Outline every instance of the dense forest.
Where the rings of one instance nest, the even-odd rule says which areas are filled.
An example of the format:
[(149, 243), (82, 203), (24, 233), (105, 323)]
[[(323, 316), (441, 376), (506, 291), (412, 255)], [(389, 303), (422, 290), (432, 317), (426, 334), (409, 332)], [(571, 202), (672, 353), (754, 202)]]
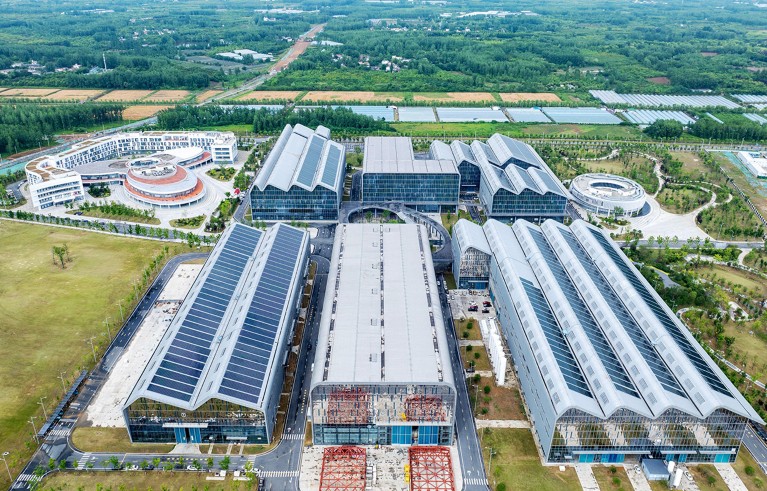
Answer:
[(71, 130), (75, 128), (86, 128), (94, 125), (121, 120), (123, 107), (115, 104), (94, 104), (60, 105), (43, 106), (34, 104), (19, 104), (17, 105), (0, 105), (0, 154), (8, 154), (45, 144), (52, 143), (54, 134), (63, 130)]
[(391, 131), (390, 126), (384, 121), (353, 113), (350, 109), (341, 107), (335, 108), (326, 107), (309, 110), (304, 109), (295, 111), (291, 109), (275, 112), (264, 109), (231, 108), (226, 106), (181, 106), (158, 113), (158, 127), (167, 130), (175, 130), (241, 124), (252, 124), (255, 133), (274, 133), (280, 131), (287, 124), (301, 124), (314, 128), (319, 125), (324, 125), (332, 130), (353, 133), (367, 134), (373, 131)]

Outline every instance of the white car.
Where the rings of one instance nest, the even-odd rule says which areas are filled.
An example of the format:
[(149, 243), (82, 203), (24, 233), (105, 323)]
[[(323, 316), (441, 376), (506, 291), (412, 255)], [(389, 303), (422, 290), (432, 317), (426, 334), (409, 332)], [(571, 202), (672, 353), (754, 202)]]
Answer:
[(198, 467), (197, 467), (193, 465), (188, 465), (186, 468), (187, 471), (197, 471), (199, 470)]
[(689, 471), (685, 470), (684, 473), (685, 476), (688, 480), (693, 481), (693, 477)]

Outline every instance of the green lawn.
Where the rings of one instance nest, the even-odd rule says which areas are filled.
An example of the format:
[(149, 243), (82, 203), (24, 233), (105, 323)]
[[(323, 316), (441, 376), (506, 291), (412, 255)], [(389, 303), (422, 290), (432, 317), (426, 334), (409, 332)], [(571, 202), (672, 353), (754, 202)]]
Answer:
[(67, 214), (72, 215), (79, 213), (83, 216), (130, 222), (144, 224), (158, 225), (162, 222), (157, 218), (150, 218), (141, 216), (125, 215), (117, 215), (104, 213), (95, 209), (88, 210), (76, 210), (68, 211)]
[(627, 476), (625, 468), (621, 466), (593, 465), (592, 470), (599, 486), (600, 491), (629, 491), (633, 489), (632, 485)]
[(477, 138), (486, 138), (497, 132), (514, 137), (556, 137), (560, 136), (575, 137), (586, 137), (602, 139), (640, 139), (649, 140), (647, 136), (643, 136), (637, 128), (630, 126), (557, 124), (539, 124), (502, 122), (452, 123), (421, 123), (397, 122), (390, 125), (399, 133), (406, 136), (433, 137), (438, 138), (443, 136), (452, 137), (459, 136)]
[(149, 443), (141, 444), (134, 444), (130, 442), (130, 439), (126, 428), (88, 427), (76, 427), (72, 433), (71, 441), (74, 447), (85, 452), (105, 452), (128, 453), (139, 453), (143, 452), (152, 453), (168, 453), (173, 449), (174, 445), (162, 444), (153, 444)]
[(128, 491), (138, 491), (155, 490), (176, 491), (200, 489), (211, 491), (234, 491), (256, 489), (256, 483), (249, 483), (245, 481), (234, 481), (230, 474), (224, 481), (209, 481), (205, 479), (210, 473), (198, 472), (173, 472), (157, 470), (153, 471), (107, 472), (58, 472), (45, 479), (37, 489), (43, 491), (115, 490)]
[(542, 466), (530, 429), (487, 429), (483, 435), (482, 445), (486, 469), (489, 463), (489, 449), (493, 449), (492, 468), (488, 472), (490, 483), (495, 485), (490, 488), (494, 489), (504, 482), (508, 491), (581, 491), (581, 487), (574, 468), (568, 466), (564, 472), (560, 472), (558, 466)]
[[(85, 231), (31, 224), (0, 221), (0, 251), (4, 252), (0, 266), (0, 338), (5, 341), (0, 348), (0, 449), (11, 452), (9, 460), (12, 470), (18, 473), (32, 452), (30, 417), (35, 415), (38, 428), (43, 414), (38, 403), (40, 397), (48, 397), (44, 402), (49, 409), (55, 406), (62, 394), (62, 386), (58, 376), (65, 371), (67, 380), (72, 381), (78, 370), (93, 363), (90, 346), (86, 340), (95, 335), (97, 349), (105, 347), (106, 335), (102, 322), (109, 316), (114, 324), (120, 315), (118, 301), (123, 299), (123, 307), (128, 310), (127, 297), (133, 292), (133, 280), (141, 277), (143, 271), (167, 244), (155, 241), (117, 237)], [(63, 270), (52, 262), (51, 246), (68, 244), (72, 260)], [(0, 477), (0, 486), (9, 486), (7, 478)]]
[[(767, 481), (767, 477), (756, 462), (745, 446), (741, 446), (738, 457), (732, 466), (742, 480), (749, 491), (757, 491), (764, 488)], [(749, 466), (754, 471), (745, 472)]]

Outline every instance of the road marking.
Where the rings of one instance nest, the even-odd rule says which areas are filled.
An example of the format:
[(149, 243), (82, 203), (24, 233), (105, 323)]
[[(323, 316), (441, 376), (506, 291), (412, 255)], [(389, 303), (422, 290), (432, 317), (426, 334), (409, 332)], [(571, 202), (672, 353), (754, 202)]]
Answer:
[(262, 471), (258, 473), (260, 477), (299, 477), (299, 471)]
[(468, 479), (464, 479), (464, 484), (471, 485), (480, 485), (485, 486), (488, 484), (487, 479), (483, 478), (466, 478)]

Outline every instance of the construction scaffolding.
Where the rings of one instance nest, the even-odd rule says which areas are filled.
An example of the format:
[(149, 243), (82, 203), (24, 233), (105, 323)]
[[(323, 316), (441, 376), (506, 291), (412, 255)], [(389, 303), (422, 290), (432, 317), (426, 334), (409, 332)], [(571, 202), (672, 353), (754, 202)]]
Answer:
[(434, 395), (415, 394), (407, 397), (405, 401), (405, 417), (407, 421), (435, 422), (446, 421), (446, 413), (443, 406), (443, 401), (440, 396)]
[(327, 424), (366, 424), (372, 422), (371, 399), (370, 393), (360, 387), (337, 389), (329, 395), (327, 415)]
[(348, 446), (330, 447), (324, 448), (319, 491), (364, 491), (366, 487), (366, 452), (364, 448)]
[(415, 446), (409, 448), (410, 482), (410, 491), (455, 491), (455, 486), (450, 451), (449, 447)]

